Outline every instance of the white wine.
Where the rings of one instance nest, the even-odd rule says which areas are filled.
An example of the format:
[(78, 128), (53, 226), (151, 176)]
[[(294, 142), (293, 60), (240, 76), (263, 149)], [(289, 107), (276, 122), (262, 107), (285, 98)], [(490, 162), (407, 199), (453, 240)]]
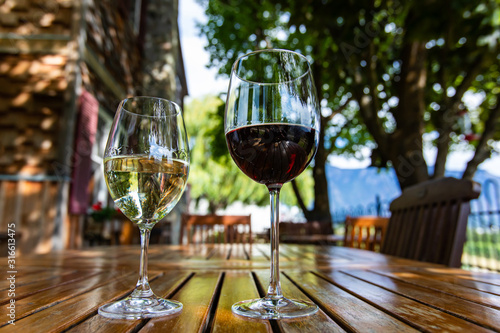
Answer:
[(124, 156), (112, 157), (104, 159), (104, 167), (106, 182), (112, 198), (119, 209), (135, 223), (148, 224), (155, 223), (167, 215), (173, 208), (180, 198), (186, 185), (190, 165), (185, 161), (174, 159), (157, 159), (148, 155), (126, 155)]

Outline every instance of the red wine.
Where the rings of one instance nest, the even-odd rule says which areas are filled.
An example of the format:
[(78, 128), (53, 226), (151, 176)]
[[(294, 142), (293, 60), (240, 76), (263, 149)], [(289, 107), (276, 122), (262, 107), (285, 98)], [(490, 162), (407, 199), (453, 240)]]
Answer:
[(226, 139), (230, 154), (238, 167), (249, 177), (259, 183), (267, 185), (282, 184), (295, 178), (305, 169), (312, 159), (316, 151), (318, 137), (315, 129), (301, 125), (270, 123), (241, 127), (226, 133)]

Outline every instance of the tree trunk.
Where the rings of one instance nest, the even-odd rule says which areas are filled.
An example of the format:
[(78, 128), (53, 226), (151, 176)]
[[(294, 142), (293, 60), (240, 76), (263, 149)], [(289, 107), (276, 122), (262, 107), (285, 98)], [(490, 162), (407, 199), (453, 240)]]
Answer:
[(447, 125), (442, 128), (439, 134), (436, 145), (437, 151), (432, 178), (435, 179), (445, 176), (447, 157), (448, 157), (450, 141), (451, 141), (450, 135), (451, 133), (451, 126), (452, 125), (448, 126)]
[(325, 149), (323, 136), (320, 136), (320, 140), (314, 162), (313, 172), (314, 186), (314, 206), (312, 210), (308, 210), (304, 203), (304, 202), (294, 179), (291, 183), (299, 206), (302, 209), (304, 216), (308, 222), (317, 221), (322, 222), (331, 226), (332, 221), (329, 202), (327, 178), (326, 175), (326, 163), (329, 152)]
[(402, 134), (394, 136), (394, 141), (402, 142), (400, 144), (396, 143), (395, 152), (391, 156), (391, 160), (399, 182), (401, 189), (411, 186), (429, 179), (427, 164), (424, 159), (421, 145), (422, 141), (422, 136), (411, 136)]
[(401, 187), (403, 189), (429, 179), (427, 164), (423, 155), (423, 147), (422, 136), (424, 129), (424, 122), (423, 117), (425, 109), (424, 91), (426, 84), (426, 68), (425, 63), (426, 55), (425, 42), (413, 41), (408, 43), (403, 47), (402, 56), (401, 76), (398, 89), (399, 97), (399, 103), (394, 115), (397, 124), (395, 132), (391, 135), (390, 146), (390, 156)]
[[(314, 185), (314, 204), (313, 209), (309, 211), (304, 207), (303, 208), (304, 215), (308, 221), (320, 221), (331, 226), (332, 221), (330, 209), (328, 190), (328, 186), (326, 174), (326, 165), (329, 152), (325, 147), (325, 131), (329, 119), (321, 116), (320, 131), (320, 137), (318, 145), (318, 149), (314, 161), (313, 173)], [(322, 87), (321, 80), (323, 68), (318, 62), (313, 62), (312, 67), (314, 82), (316, 87)], [(321, 101), (323, 97), (321, 88), (318, 91), (318, 100)], [(294, 188), (296, 195), (298, 192), (296, 188)]]
[[(332, 222), (328, 192), (328, 186), (326, 174), (326, 165), (329, 152), (325, 149), (324, 135), (320, 135), (320, 138), (316, 155), (315, 155), (313, 171), (314, 187), (314, 208), (308, 215), (308, 221)], [(320, 133), (324, 133), (326, 123), (323, 118), (320, 127)]]

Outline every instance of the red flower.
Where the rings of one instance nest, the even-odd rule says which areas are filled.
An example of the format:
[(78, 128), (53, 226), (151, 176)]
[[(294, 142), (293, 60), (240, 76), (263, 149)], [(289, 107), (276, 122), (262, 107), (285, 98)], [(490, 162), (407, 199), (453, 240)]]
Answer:
[(468, 142), (475, 141), (479, 140), (480, 138), (480, 136), (478, 134), (474, 133), (468, 133), (470, 134), (465, 134), (464, 139), (464, 140)]
[(92, 205), (92, 209), (95, 211), (101, 211), (102, 209), (102, 202), (98, 202)]

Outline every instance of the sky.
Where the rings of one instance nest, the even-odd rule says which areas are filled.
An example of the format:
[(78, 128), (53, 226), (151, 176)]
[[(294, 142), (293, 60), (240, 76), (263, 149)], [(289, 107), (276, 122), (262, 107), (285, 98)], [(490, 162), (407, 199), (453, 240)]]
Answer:
[(179, 0), (179, 26), (182, 51), (186, 74), (189, 95), (186, 102), (194, 98), (198, 98), (208, 94), (215, 95), (227, 91), (229, 80), (226, 78), (216, 78), (217, 71), (215, 68), (207, 69), (205, 65), (209, 63), (209, 53), (203, 49), (206, 44), (206, 37), (200, 37), (198, 31), (200, 30), (196, 26), (196, 22), (206, 22), (207, 20), (202, 7), (194, 0)]
[[(222, 92), (226, 92), (229, 82), (228, 78), (217, 77), (217, 70), (213, 68), (209, 70), (206, 66), (209, 62), (209, 53), (203, 49), (207, 43), (205, 37), (200, 37), (196, 26), (196, 22), (205, 23), (207, 19), (204, 13), (204, 9), (194, 0), (179, 0), (179, 26), (182, 50), (189, 95), (184, 102), (189, 103), (190, 99), (198, 98), (208, 95), (216, 95)], [(450, 153), (447, 164), (447, 169), (461, 171), (465, 170), (466, 164), (472, 157), (472, 152), (457, 152), (455, 153)], [(340, 168), (347, 168), (351, 169), (368, 167), (371, 164), (369, 158), (363, 160), (351, 159), (346, 159), (342, 157), (332, 157), (329, 161), (333, 165)], [(500, 177), (500, 156), (497, 156), (482, 163), (479, 168), (486, 170), (495, 175)], [(427, 161), (433, 161), (436, 153), (434, 149), (425, 152)]]

